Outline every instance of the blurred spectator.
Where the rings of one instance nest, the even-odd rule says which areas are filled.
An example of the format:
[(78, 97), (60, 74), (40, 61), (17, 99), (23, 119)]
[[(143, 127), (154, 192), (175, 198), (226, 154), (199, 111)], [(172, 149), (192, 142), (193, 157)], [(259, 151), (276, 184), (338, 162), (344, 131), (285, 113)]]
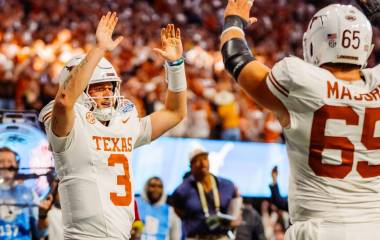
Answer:
[(241, 216), (241, 221), (238, 226), (236, 230), (236, 239), (241, 240), (266, 240), (265, 235), (263, 224), (261, 218), (259, 214), (252, 206), (248, 204), (244, 204), (241, 211), (242, 211)]
[(48, 227), (48, 239), (51, 240), (63, 240), (63, 228), (62, 215), (61, 208), (60, 199), (58, 191), (55, 191), (55, 196), (52, 198), (54, 199), (53, 204), (47, 215)]
[(144, 226), (143, 222), (141, 220), (138, 208), (138, 204), (135, 198), (134, 203), (134, 209), (135, 219), (132, 225), (131, 233), (131, 237), (130, 240), (140, 240), (143, 232)]
[(187, 134), (188, 137), (197, 138), (209, 138), (210, 136), (211, 129), (210, 122), (212, 117), (211, 116), (211, 109), (208, 102), (202, 98), (198, 98), (191, 102), (191, 107), (189, 110), (189, 114), (188, 121), (189, 119)]
[(222, 124), (222, 128), (221, 139), (226, 140), (237, 141), (241, 139), (240, 131), (239, 126), (239, 111), (237, 103), (235, 102), (235, 98), (233, 94), (227, 90), (223, 90), (216, 95), (214, 100), (217, 106), (217, 111), (221, 120)]
[(142, 240), (170, 240), (178, 240), (182, 237), (181, 228), (181, 221), (175, 213), (173, 208), (166, 203), (167, 197), (164, 192), (164, 188), (162, 180), (158, 177), (152, 177), (146, 181), (143, 192), (140, 197), (136, 198), (137, 203), (140, 216), (142, 221), (144, 225), (144, 230), (141, 237)]
[(277, 182), (278, 176), (278, 171), (277, 167), (274, 167), (272, 170), (271, 174), (272, 176), (272, 184), (269, 186), (271, 191), (271, 199), (273, 204), (278, 208), (285, 211), (288, 211), (288, 202), (287, 198), (285, 198), (281, 197), (279, 189)]
[(47, 222), (46, 215), (51, 206), (52, 198), (50, 197), (39, 203), (37, 196), (33, 191), (24, 184), (15, 182), (19, 161), (17, 153), (6, 147), (1, 147), (0, 150), (0, 229), (0, 239), (5, 240), (11, 239), (26, 240), (34, 238), (40, 238), (47, 235)]
[[(158, 1), (144, 0), (137, 1), (127, 0), (102, 1), (98, 0), (62, 0), (48, 1), (40, 0), (26, 1), (18, 0), (8, 1), (0, 0), (0, 108), (26, 110), (38, 110), (56, 95), (57, 87), (56, 77), (64, 62), (76, 55), (86, 52), (95, 38), (94, 34), (97, 18), (109, 8), (119, 13), (120, 17), (116, 35), (124, 34), (124, 40), (119, 49), (112, 53), (113, 64), (120, 73), (123, 83), (122, 94), (134, 102), (141, 116), (148, 114), (162, 105), (165, 90), (164, 73), (162, 69), (162, 60), (152, 53), (151, 49), (160, 44), (156, 37), (161, 26), (173, 22), (182, 29), (183, 44), (186, 51), (187, 70), (190, 101), (188, 120), (169, 134), (179, 137), (188, 137), (238, 139), (249, 141), (281, 142), (281, 129), (275, 118), (251, 102), (247, 105), (243, 91), (236, 86), (223, 68), (222, 58), (218, 50), (219, 36), (222, 28), (223, 12), (226, 2), (221, 0), (205, 1), (195, 0), (162, 0)], [(302, 56), (302, 36), (310, 18), (316, 10), (333, 1), (290, 0), (286, 1), (264, 0), (256, 0), (253, 15), (259, 19), (258, 27), (247, 29), (247, 41), (253, 43), (255, 54), (259, 60), (270, 66), (278, 60), (288, 55)], [(234, 96), (234, 104), (222, 107), (214, 105), (214, 97), (216, 89), (230, 93)], [(369, 61), (369, 67), (380, 60), (380, 30), (374, 28), (375, 50)], [(340, 3), (354, 3), (350, 0), (341, 0)], [(217, 122), (217, 115), (222, 122)], [(83, 21), (84, 15), (87, 20)]]
[(261, 214), (262, 220), (264, 227), (266, 239), (272, 239), (272, 238), (274, 235), (274, 226), (276, 222), (278, 217), (276, 213), (274, 212), (271, 213), (270, 210), (270, 203), (266, 200), (264, 200), (261, 205)]
[(285, 231), (284, 227), (281, 223), (277, 222), (276, 224), (275, 222), (274, 231), (274, 235), (272, 239), (268, 239), (271, 240), (284, 240), (285, 238)]
[(228, 234), (231, 234), (231, 221), (235, 220), (239, 217), (241, 205), (241, 199), (233, 183), (226, 179), (214, 176), (209, 172), (209, 163), (208, 154), (204, 149), (196, 148), (191, 152), (189, 157), (191, 170), (191, 175), (184, 179), (183, 183), (177, 187), (172, 196), (172, 203), (176, 212), (181, 218), (186, 236), (186, 239), (195, 239), (199, 240), (214, 239), (223, 240), (228, 238)]
[(15, 86), (14, 82), (11, 81), (11, 79), (7, 78), (6, 74), (0, 63), (0, 109), (14, 109), (15, 107), (15, 101), (14, 97), (15, 91)]
[(289, 217), (288, 213), (278, 209), (275, 205), (271, 205), (267, 200), (262, 201), (261, 211), (262, 221), (263, 221), (265, 233), (266, 238), (270, 240), (279, 239), (284, 236), (285, 230), (289, 225)]
[(267, 113), (267, 117), (264, 128), (264, 141), (270, 143), (279, 142), (281, 139), (282, 127), (280, 123), (277, 119), (273, 113), (268, 111)]

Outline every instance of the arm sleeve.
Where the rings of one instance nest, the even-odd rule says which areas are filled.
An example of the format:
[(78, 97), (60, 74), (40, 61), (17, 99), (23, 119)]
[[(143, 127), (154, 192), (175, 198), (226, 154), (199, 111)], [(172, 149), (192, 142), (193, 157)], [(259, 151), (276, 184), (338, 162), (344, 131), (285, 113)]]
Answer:
[(135, 143), (134, 149), (135, 148), (136, 148), (150, 143), (151, 141), (152, 127), (150, 115), (145, 117), (140, 119), (139, 122), (139, 134)]
[(307, 63), (301, 59), (294, 57), (287, 57), (277, 63), (268, 75), (266, 81), (267, 87), (276, 98), (281, 101), (292, 117), (292, 113), (297, 113), (305, 110), (305, 105), (309, 107), (315, 103), (314, 100), (319, 98), (315, 94), (315, 90), (316, 86), (313, 84), (322, 84), (321, 80), (316, 83), (315, 82), (317, 78), (309, 73), (317, 71), (317, 67)]
[(285, 103), (287, 100), (291, 91), (293, 86), (293, 82), (290, 75), (288, 66), (291, 58), (285, 58), (274, 65), (274, 66), (268, 75), (266, 80), (269, 90), (278, 98), (283, 102)]
[(181, 238), (182, 234), (182, 230), (181, 221), (179, 217), (176, 214), (173, 208), (171, 206), (169, 210), (170, 211), (169, 216), (170, 220), (170, 224), (169, 226), (170, 230), (169, 235), (169, 240), (176, 240)]
[(64, 152), (69, 149), (73, 141), (74, 135), (74, 126), (73, 128), (70, 132), (68, 136), (63, 137), (59, 137), (55, 135), (51, 129), (51, 118), (44, 123), (45, 125), (46, 132), (48, 136), (49, 141), (49, 145), (52, 151), (56, 153), (60, 153)]
[(44, 124), (46, 133), (48, 137), (50, 150), (51, 150), (56, 153), (60, 153), (66, 151), (70, 146), (73, 141), (74, 135), (74, 126), (73, 128), (70, 132), (68, 136), (63, 137), (59, 137), (54, 134), (51, 128), (51, 120), (54, 103), (54, 101), (52, 101), (42, 109), (40, 114), (39, 117), (39, 121), (43, 123)]

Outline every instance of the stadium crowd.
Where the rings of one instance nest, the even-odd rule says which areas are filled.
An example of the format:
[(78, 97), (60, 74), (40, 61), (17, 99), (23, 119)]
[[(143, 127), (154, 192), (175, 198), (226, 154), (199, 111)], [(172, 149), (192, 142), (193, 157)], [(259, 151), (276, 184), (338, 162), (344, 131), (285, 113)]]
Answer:
[[(94, 40), (95, 25), (100, 15), (109, 9), (119, 13), (120, 19), (116, 32), (125, 39), (117, 50), (113, 52), (112, 61), (123, 81), (122, 94), (136, 104), (142, 117), (162, 107), (165, 89), (163, 62), (152, 50), (159, 42), (159, 28), (172, 21), (181, 28), (184, 43), (189, 91), (188, 97), (189, 111), (188, 118), (168, 134), (172, 136), (272, 142), (281, 142), (281, 127), (273, 114), (259, 107), (245, 95), (224, 70), (221, 56), (218, 51), (223, 15), (224, 2), (220, 0), (203, 1), (199, 0), (150, 0), (143, 1), (123, 0), (101, 1), (85, 0), (81, 1), (69, 0), (46, 1), (40, 0), (30, 1), (10, 1), (0, 0), (0, 108), (23, 110), (39, 110), (54, 97), (58, 87), (56, 78), (64, 63), (73, 56), (87, 51)], [(300, 0), (284, 1), (255, 0), (254, 14), (259, 19), (259, 23), (250, 29), (248, 40), (253, 44), (256, 55), (269, 66), (286, 55), (302, 56), (302, 34), (308, 21), (317, 8), (314, 3)], [(378, 46), (369, 63), (380, 56)], [(380, 35), (376, 29), (375, 36)], [(315, 1), (320, 4), (324, 1)]]
[[(218, 50), (225, 0), (141, 0), (137, 1), (129, 0), (58, 0), (54, 1), (34, 0), (0, 0), (0, 109), (34, 110), (38, 111), (55, 97), (58, 87), (56, 78), (64, 63), (75, 55), (86, 52), (95, 40), (94, 32), (99, 16), (108, 10), (117, 11), (120, 17), (117, 34), (125, 37), (119, 48), (112, 52), (112, 62), (122, 78), (122, 95), (134, 102), (138, 108), (142, 117), (162, 107), (166, 88), (162, 59), (153, 53), (152, 49), (158, 45), (160, 28), (171, 21), (181, 28), (184, 44), (189, 92), (188, 96), (189, 112), (187, 119), (167, 134), (172, 136), (271, 142), (282, 142), (281, 127), (272, 113), (256, 105), (232, 80), (223, 67), (222, 58)], [(247, 37), (259, 59), (269, 66), (288, 55), (302, 56), (302, 35), (309, 20), (320, 4), (324, 5), (327, 1), (283, 0), (256, 0), (254, 14), (259, 19), (259, 23), (250, 29)], [(287, 214), (265, 200), (261, 208), (261, 217), (264, 227), (266, 239), (282, 239), (287, 223)], [(371, 66), (380, 60), (380, 31), (374, 28), (376, 48), (368, 63)], [(351, 1), (339, 1), (347, 4)]]

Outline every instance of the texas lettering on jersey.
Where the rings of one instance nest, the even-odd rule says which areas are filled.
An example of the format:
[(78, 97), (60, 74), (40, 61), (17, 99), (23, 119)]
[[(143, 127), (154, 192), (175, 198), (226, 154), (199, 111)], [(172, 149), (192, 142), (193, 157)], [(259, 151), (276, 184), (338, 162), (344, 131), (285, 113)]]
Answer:
[(135, 148), (150, 142), (151, 130), (149, 117), (139, 119), (136, 108), (131, 107), (115, 116), (107, 127), (101, 127), (92, 114), (85, 106), (76, 103), (74, 107), (75, 115), (75, 121), (72, 131), (65, 140), (65, 144), (60, 144), (51, 129), (51, 122), (50, 117), (53, 106), (52, 102), (41, 111), (40, 120), (44, 120), (45, 126), (52, 149), (56, 149), (64, 145), (64, 149), (59, 152), (53, 152), (57, 174), (60, 179), (60, 193), (62, 208), (62, 217), (65, 230), (65, 238), (70, 239), (130, 239), (130, 231), (134, 218), (134, 201), (132, 167), (132, 153)]
[(92, 136), (92, 140), (96, 143), (96, 150), (101, 150), (107, 152), (131, 152), (133, 148), (132, 145), (132, 137), (120, 137), (122, 138), (116, 137), (108, 137)]

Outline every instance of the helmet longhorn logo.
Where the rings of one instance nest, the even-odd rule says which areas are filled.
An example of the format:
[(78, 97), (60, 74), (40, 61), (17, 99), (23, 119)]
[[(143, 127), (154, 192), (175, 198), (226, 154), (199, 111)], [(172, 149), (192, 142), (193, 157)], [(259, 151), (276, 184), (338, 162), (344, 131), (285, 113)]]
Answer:
[(72, 71), (75, 66), (65, 66), (65, 67), (70, 73)]
[(88, 112), (86, 113), (86, 117), (87, 121), (91, 124), (94, 124), (95, 122), (95, 118), (92, 112)]
[(327, 17), (327, 15), (321, 15), (319, 16), (314, 16), (311, 21), (309, 29), (311, 29), (313, 25), (316, 20), (321, 20), (322, 27), (324, 25), (323, 18), (323, 17)]

